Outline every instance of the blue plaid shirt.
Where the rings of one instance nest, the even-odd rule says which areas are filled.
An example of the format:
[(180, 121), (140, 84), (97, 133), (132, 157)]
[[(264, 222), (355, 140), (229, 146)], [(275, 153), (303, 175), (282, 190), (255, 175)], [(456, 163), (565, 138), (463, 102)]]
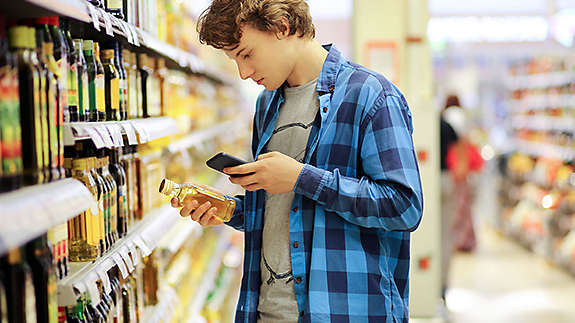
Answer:
[[(320, 74), (317, 86), (320, 108), (309, 137), (303, 169), (294, 188), (295, 195), (289, 219), (291, 259), (295, 291), (301, 322), (407, 322), (409, 317), (408, 304), (409, 284), (410, 234), (420, 223), (423, 208), (421, 183), (412, 138), (412, 119), (406, 100), (396, 87), (381, 75), (346, 60), (334, 46), (325, 46), (329, 53)], [(236, 322), (256, 322), (261, 279), (260, 264), (265, 196), (263, 189), (236, 197), (236, 210), (228, 225), (245, 232), (245, 253), (242, 285), (236, 313)], [(252, 150), (254, 158), (266, 152), (284, 98), (281, 89), (273, 91), (263, 91), (258, 98), (254, 119)]]

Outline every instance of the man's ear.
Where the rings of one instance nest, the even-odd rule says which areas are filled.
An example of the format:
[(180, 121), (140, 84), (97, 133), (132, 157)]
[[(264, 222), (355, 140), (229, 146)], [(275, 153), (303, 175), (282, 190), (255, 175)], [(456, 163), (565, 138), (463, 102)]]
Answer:
[(278, 40), (281, 40), (286, 38), (289, 37), (290, 33), (290, 27), (289, 20), (284, 16), (282, 16), (280, 22), (280, 29), (277, 33), (276, 31), (276, 36)]

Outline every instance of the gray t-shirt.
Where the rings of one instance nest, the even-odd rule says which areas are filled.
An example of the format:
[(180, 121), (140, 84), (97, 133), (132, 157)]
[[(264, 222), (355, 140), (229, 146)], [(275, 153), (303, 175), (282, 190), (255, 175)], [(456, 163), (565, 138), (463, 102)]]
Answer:
[[(281, 194), (266, 194), (266, 200), (264, 218), (262, 253), (262, 259), (260, 264), (262, 283), (260, 289), (258, 322), (269, 323), (298, 322), (298, 309), (293, 285), (294, 280), (291, 268), (289, 227), (289, 215), (294, 196), (293, 192)], [(314, 120), (319, 108), (319, 102), (316, 90), (317, 79), (297, 87), (284, 88), (284, 94), (285, 100), (279, 111), (276, 128), (268, 144), (268, 152), (276, 151), (280, 152), (297, 160), (302, 163), (305, 155), (308, 138)]]

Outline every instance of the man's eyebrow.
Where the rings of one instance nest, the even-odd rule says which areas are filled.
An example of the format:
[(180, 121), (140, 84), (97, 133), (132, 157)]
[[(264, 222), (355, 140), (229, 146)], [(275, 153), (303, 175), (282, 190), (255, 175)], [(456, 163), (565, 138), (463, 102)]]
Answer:
[(237, 53), (235, 56), (238, 57), (241, 53), (241, 52), (245, 50), (245, 47), (243, 48), (238, 52)]

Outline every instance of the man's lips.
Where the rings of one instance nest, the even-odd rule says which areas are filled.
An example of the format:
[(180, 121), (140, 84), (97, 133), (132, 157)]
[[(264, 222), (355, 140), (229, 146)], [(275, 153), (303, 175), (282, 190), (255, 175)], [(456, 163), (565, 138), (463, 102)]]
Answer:
[(264, 78), (262, 78), (257, 81), (255, 82), (260, 85), (261, 85)]

